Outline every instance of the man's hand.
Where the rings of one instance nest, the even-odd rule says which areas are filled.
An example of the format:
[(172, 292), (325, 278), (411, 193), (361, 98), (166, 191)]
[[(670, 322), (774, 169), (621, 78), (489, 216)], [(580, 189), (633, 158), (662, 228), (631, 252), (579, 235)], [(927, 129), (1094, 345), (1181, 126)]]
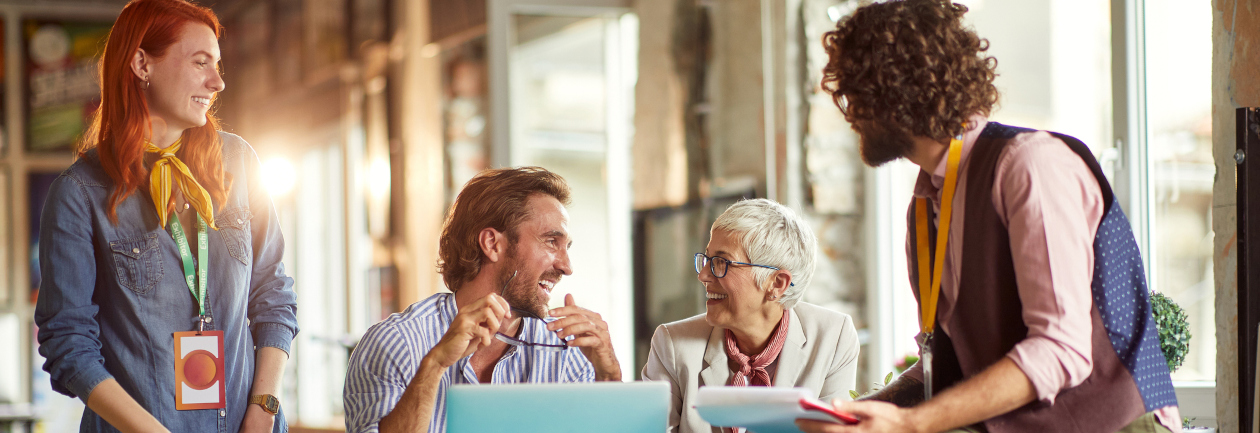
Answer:
[(490, 345), (494, 340), (494, 335), (499, 330), (501, 322), (511, 317), (509, 305), (503, 298), (495, 294), (490, 294), (461, 308), (443, 337), (425, 357), (435, 362), (442, 368), (450, 367), (459, 360), (470, 355), (480, 348)]
[(245, 433), (267, 433), (272, 432), (274, 427), (275, 415), (269, 414), (258, 405), (253, 403), (249, 404), (240, 428), (240, 432)]
[(877, 401), (866, 401), (846, 403), (832, 402), (837, 410), (852, 413), (861, 420), (858, 424), (849, 426), (804, 420), (797, 420), (797, 426), (806, 432), (846, 433), (853, 432), (939, 432), (977, 423), (1010, 412), (1034, 400), (1036, 396), (1033, 386), (1027, 377), (1011, 358), (1005, 357), (978, 374), (954, 385), (927, 401), (910, 408), (901, 408), (889, 403)]
[(890, 403), (880, 401), (844, 402), (835, 399), (832, 403), (836, 410), (852, 414), (859, 418), (859, 424), (847, 425), (814, 420), (798, 419), (795, 424), (803, 431), (807, 433), (908, 432), (913, 433), (923, 432), (920, 426), (913, 424), (915, 420), (910, 409), (904, 409)]
[(612, 346), (607, 324), (599, 314), (576, 305), (572, 294), (566, 294), (565, 306), (550, 310), (549, 315), (560, 319), (547, 324), (547, 329), (556, 332), (558, 337), (564, 339), (571, 335), (576, 337), (567, 343), (571, 347), (578, 347), (593, 365), (597, 381), (620, 381), (622, 376), (620, 367)]

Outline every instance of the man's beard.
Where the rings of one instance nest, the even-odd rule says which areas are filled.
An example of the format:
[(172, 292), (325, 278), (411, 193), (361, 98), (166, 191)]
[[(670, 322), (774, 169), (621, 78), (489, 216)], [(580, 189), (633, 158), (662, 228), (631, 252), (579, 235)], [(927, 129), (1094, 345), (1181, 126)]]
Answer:
[(860, 140), (859, 146), (861, 158), (868, 166), (877, 167), (900, 158), (906, 157), (913, 151), (914, 145), (911, 135), (907, 132), (898, 128), (890, 127), (879, 121), (868, 120), (853, 123), (853, 128), (858, 133)]
[(500, 285), (509, 284), (508, 280), (511, 279), (510, 284), (503, 291), (502, 295), (510, 307), (521, 310), (541, 318), (547, 317), (547, 302), (539, 293), (538, 281), (542, 278), (558, 282), (562, 275), (554, 270), (546, 272), (539, 278), (529, 275), (518, 273), (515, 278), (512, 278), (513, 273), (520, 271), (519, 263), (510, 250), (508, 260), (499, 275)]

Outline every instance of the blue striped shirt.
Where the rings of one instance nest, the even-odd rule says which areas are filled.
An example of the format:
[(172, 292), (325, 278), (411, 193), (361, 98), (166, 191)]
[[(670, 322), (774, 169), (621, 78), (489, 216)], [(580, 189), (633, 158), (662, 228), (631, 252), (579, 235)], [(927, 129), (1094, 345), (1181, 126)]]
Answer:
[[(401, 313), (393, 314), (367, 331), (351, 356), (343, 394), (347, 432), (377, 432), (380, 419), (390, 413), (401, 397), (418, 369), (421, 359), (440, 341), (459, 310), (452, 293), (438, 293), (414, 304)], [(588, 359), (578, 350), (572, 348), (559, 352), (510, 347), (494, 368), (491, 382), (495, 384), (512, 383), (589, 382), (594, 380), (594, 370)], [(446, 432), (445, 393), (452, 384), (478, 384), (478, 379), (466, 356), (446, 370), (441, 377), (429, 432), (437, 433)], [(559, 342), (555, 334), (547, 330), (541, 321), (526, 318), (519, 339), (532, 342)]]

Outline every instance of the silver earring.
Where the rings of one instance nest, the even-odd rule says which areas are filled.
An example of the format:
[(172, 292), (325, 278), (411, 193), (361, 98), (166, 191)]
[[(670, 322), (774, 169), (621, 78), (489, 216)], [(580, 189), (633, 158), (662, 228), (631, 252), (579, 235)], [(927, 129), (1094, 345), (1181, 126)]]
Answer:
[(145, 90), (148, 90), (149, 88), (150, 83), (147, 77), (143, 79), (144, 87)]

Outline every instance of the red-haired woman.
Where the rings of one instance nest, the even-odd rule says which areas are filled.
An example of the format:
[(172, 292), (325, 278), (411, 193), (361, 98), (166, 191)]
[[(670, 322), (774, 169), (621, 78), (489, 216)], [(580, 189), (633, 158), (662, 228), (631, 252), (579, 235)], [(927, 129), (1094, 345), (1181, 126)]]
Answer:
[(87, 405), (80, 431), (266, 432), (288, 430), (278, 409), (279, 384), (296, 327), (296, 297), (281, 264), (283, 241), (271, 201), (259, 182), (258, 160), (252, 148), (239, 137), (220, 131), (209, 108), (224, 85), (218, 70), (220, 25), (211, 10), (180, 0), (135, 0), (125, 7), (112, 28), (100, 65), (102, 104), (75, 163), (53, 182), (41, 219), (40, 252), (42, 283), (35, 314), (40, 348), (54, 390), (83, 400)]

